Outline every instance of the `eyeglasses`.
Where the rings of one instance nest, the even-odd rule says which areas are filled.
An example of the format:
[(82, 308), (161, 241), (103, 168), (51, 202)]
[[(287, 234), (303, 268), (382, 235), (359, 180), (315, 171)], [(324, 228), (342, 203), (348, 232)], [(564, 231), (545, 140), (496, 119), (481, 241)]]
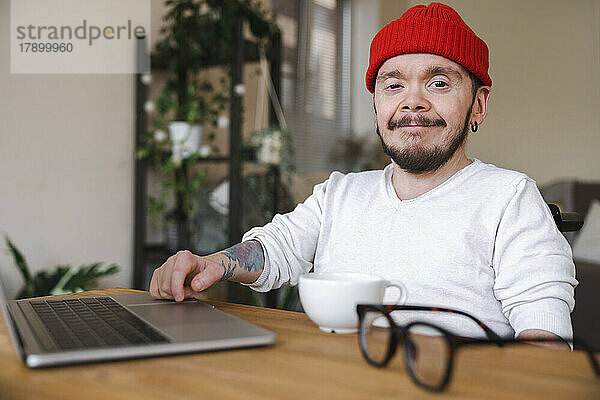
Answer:
[[(418, 306), (360, 304), (356, 306), (359, 319), (359, 342), (362, 354), (369, 364), (379, 367), (385, 367), (395, 354), (398, 344), (402, 344), (405, 363), (410, 376), (417, 385), (428, 390), (437, 392), (442, 391), (446, 388), (451, 378), (454, 355), (457, 349), (463, 345), (484, 344), (492, 344), (500, 346), (516, 343), (545, 342), (566, 342), (561, 339), (532, 339), (522, 340), (510, 338), (501, 338), (482, 322), (476, 318), (464, 312), (452, 309)], [(478, 325), (485, 333), (487, 339), (468, 338), (457, 336), (440, 327), (428, 322), (412, 322), (404, 326), (397, 325), (391, 316), (391, 312), (400, 310), (441, 312), (457, 314), (467, 317)], [(578, 340), (576, 345), (586, 352), (596, 376), (600, 378), (600, 367), (594, 354), (586, 344)]]

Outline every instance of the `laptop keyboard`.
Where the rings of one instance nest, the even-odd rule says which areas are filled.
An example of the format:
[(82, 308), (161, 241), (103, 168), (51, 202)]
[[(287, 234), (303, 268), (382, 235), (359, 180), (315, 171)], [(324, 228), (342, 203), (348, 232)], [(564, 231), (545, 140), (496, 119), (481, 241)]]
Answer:
[(33, 309), (50, 333), (59, 348), (63, 350), (97, 347), (119, 346), (169, 342), (167, 338), (111, 298), (107, 297), (84, 297), (75, 299), (53, 300), (37, 300), (29, 302)]

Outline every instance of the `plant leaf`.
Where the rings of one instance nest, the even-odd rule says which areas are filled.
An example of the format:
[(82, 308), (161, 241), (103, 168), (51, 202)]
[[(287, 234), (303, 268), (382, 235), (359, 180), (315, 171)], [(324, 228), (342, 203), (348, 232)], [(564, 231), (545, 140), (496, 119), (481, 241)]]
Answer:
[(19, 292), (18, 298), (74, 293), (97, 288), (97, 281), (100, 277), (117, 272), (119, 268), (116, 264), (104, 263), (97, 263), (88, 265), (60, 265), (48, 270), (44, 270), (37, 273), (33, 279), (34, 292), (27, 292), (25, 288)]
[(118, 265), (110, 263), (96, 263), (87, 265), (67, 266), (68, 270), (57, 284), (53, 291), (63, 291), (67, 293), (74, 293), (79, 291), (96, 289), (98, 285), (98, 279), (103, 276), (112, 274), (118, 271), (119, 269)]
[(26, 294), (33, 295), (34, 289), (34, 283), (31, 277), (26, 260), (22, 254), (12, 242), (6, 234), (5, 236), (5, 241), (9, 249), (10, 254), (12, 254), (13, 259), (16, 266), (20, 272), (23, 278), (25, 285), (24, 290)]
[(34, 276), (33, 281), (33, 291), (30, 293), (21, 294), (25, 291), (19, 294), (18, 298), (31, 297), (44, 296), (51, 295), (52, 290), (60, 280), (60, 279), (66, 272), (66, 268), (62, 267), (58, 267), (47, 271), (49, 270), (44, 270), (40, 271)]

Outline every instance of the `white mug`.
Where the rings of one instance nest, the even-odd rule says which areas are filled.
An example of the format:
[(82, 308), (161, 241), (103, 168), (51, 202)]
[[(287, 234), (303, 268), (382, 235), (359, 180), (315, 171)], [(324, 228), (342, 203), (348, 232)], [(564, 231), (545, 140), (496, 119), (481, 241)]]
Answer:
[(386, 280), (378, 276), (363, 273), (337, 272), (319, 272), (302, 275), (299, 279), (299, 295), (304, 310), (311, 320), (317, 324), (321, 330), (326, 332), (345, 333), (355, 333), (358, 329), (358, 316), (356, 310), (356, 305), (361, 303), (365, 304), (382, 304), (385, 291), (388, 287), (396, 287), (399, 291), (399, 295), (394, 303), (401, 304), (405, 302), (407, 294), (406, 287), (400, 282)]

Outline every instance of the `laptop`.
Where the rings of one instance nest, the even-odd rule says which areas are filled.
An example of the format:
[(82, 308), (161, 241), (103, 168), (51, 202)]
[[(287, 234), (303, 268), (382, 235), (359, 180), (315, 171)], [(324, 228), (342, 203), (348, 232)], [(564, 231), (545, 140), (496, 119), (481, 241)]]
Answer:
[(5, 322), (16, 353), (31, 368), (45, 367), (133, 358), (138, 358), (269, 345), (275, 342), (276, 335), (272, 332), (216, 309), (211, 305), (195, 299), (189, 299), (179, 303), (172, 301), (154, 299), (147, 293), (101, 296), (83, 296), (58, 299), (37, 299), (7, 300), (3, 284), (0, 279), (0, 299)]

